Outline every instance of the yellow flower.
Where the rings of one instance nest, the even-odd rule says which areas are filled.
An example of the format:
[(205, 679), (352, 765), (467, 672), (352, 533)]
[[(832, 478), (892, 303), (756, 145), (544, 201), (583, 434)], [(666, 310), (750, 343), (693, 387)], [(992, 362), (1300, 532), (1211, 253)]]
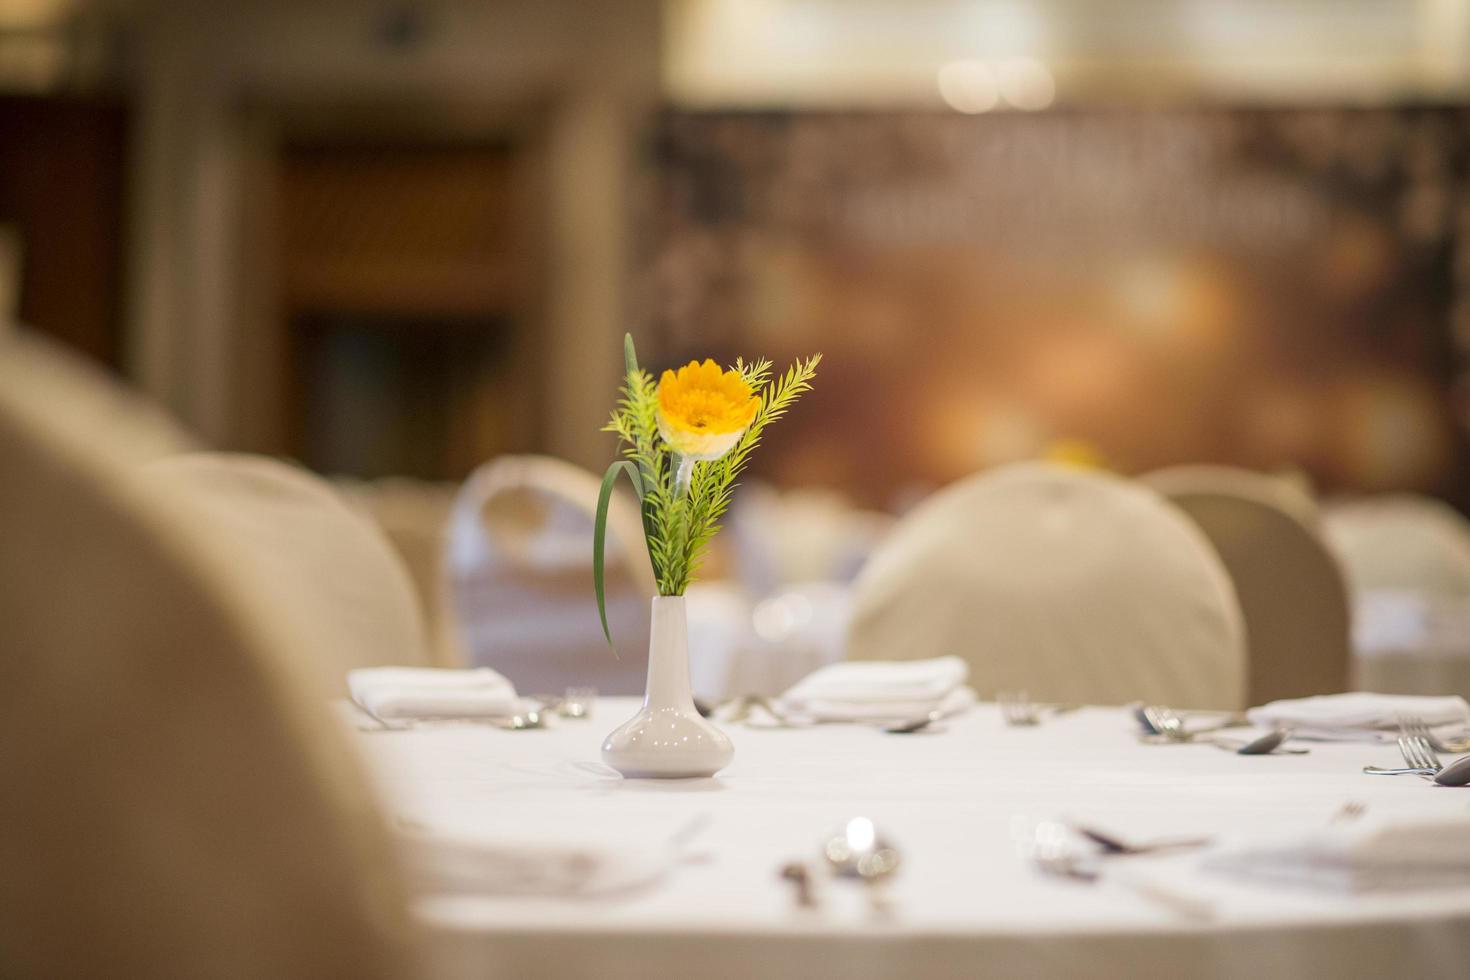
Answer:
[(722, 457), (733, 447), (754, 419), (760, 401), (739, 373), (733, 370), (723, 372), (713, 360), (707, 359), (702, 363), (692, 361), (677, 371), (665, 370), (658, 385), (658, 423), (661, 436), (672, 448), (687, 460), (709, 461)]
[(1052, 442), (1046, 449), (1044, 458), (1053, 463), (1078, 469), (1100, 470), (1106, 468), (1106, 460), (1098, 447), (1084, 440), (1072, 438), (1064, 438)]

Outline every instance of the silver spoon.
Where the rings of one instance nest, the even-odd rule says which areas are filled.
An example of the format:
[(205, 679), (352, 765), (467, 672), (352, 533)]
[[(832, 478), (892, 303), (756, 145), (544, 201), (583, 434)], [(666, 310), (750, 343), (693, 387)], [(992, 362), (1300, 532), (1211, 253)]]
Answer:
[(1211, 742), (1223, 749), (1243, 755), (1286, 754), (1307, 754), (1310, 750), (1302, 748), (1282, 748), (1282, 744), (1290, 737), (1290, 731), (1286, 729), (1277, 729), (1244, 743), (1216, 739)]
[(943, 713), (936, 709), (923, 716), (907, 721), (879, 726), (880, 730), (889, 734), (908, 734), (918, 732), (926, 729), (943, 717)]
[(1464, 786), (1470, 783), (1470, 754), (1450, 763), (1433, 776), (1433, 782), (1445, 786)]

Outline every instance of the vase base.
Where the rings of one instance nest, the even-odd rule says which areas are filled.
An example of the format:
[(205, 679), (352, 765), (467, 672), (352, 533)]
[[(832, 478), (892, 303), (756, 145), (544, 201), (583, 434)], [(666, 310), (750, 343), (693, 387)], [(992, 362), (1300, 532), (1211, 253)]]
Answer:
[(725, 734), (701, 717), (691, 707), (687, 711), (675, 708), (645, 708), (607, 737), (602, 747), (603, 762), (627, 778), (682, 779), (709, 777), (728, 766), (733, 757), (733, 745)]

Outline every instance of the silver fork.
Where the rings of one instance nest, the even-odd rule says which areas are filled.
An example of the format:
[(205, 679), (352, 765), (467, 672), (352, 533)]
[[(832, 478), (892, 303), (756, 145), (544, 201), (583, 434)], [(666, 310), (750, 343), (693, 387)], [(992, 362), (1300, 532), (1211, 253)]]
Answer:
[(1390, 769), (1373, 766), (1365, 766), (1362, 771), (1367, 774), (1390, 775), (1417, 775), (1431, 779), (1442, 770), (1443, 766), (1438, 757), (1425, 740), (1417, 736), (1405, 736), (1398, 738), (1397, 743), (1407, 768)]
[(1437, 773), (1444, 767), (1437, 755), (1424, 738), (1416, 735), (1405, 735), (1398, 739), (1399, 747), (1407, 765), (1427, 771), (1431, 774)]
[(1455, 754), (1470, 752), (1470, 738), (1450, 739), (1439, 738), (1429, 728), (1421, 716), (1410, 714), (1400, 714), (1397, 718), (1401, 734), (1414, 737), (1422, 738), (1433, 751)]
[(1248, 719), (1239, 714), (1232, 714), (1220, 721), (1200, 727), (1186, 728), (1185, 719), (1170, 708), (1157, 705), (1144, 705), (1136, 711), (1144, 728), (1153, 730), (1139, 736), (1143, 741), (1155, 744), (1168, 743), (1187, 743), (1216, 732), (1249, 725)]
[(1040, 723), (1038, 705), (1028, 699), (1027, 692), (999, 691), (996, 696), (1005, 724), (1012, 726), (1033, 726)]

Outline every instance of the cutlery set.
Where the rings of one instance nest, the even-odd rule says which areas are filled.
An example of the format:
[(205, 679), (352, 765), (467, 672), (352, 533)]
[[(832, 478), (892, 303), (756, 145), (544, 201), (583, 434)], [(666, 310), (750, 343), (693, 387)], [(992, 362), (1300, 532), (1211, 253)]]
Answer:
[(1396, 741), (1406, 766), (1402, 768), (1383, 768), (1370, 765), (1363, 768), (1364, 773), (1376, 775), (1414, 775), (1443, 786), (1464, 786), (1470, 783), (1470, 755), (1463, 756), (1447, 765), (1441, 761), (1438, 751), (1463, 751), (1470, 746), (1470, 742), (1463, 740), (1446, 740), (1435, 738), (1421, 718), (1405, 715), (1399, 718), (1400, 737)]
[(1026, 691), (1002, 691), (997, 692), (996, 701), (1006, 725), (1017, 727), (1025, 727), (1039, 725), (1042, 721), (1043, 715), (1048, 713), (1054, 718), (1080, 709), (1083, 705), (1077, 704), (1039, 703), (1030, 700)]
[[(755, 715), (784, 728), (806, 728), (820, 723), (817, 719), (778, 708), (768, 697), (753, 694), (739, 696), (712, 703), (699, 699), (695, 700), (696, 709), (705, 717), (712, 717), (729, 724), (745, 722)], [(1040, 724), (1044, 714), (1050, 713), (1053, 717), (1080, 709), (1081, 705), (1037, 703), (1029, 700), (1024, 692), (1001, 691), (997, 695), (997, 702), (1007, 726), (1032, 726)], [(944, 709), (936, 708), (918, 716), (875, 723), (878, 730), (887, 734), (906, 735), (932, 730), (934, 725), (949, 715)]]
[(1207, 737), (1228, 729), (1248, 726), (1250, 722), (1244, 715), (1234, 714), (1215, 724), (1203, 727), (1186, 728), (1185, 719), (1167, 707), (1140, 704), (1133, 707), (1133, 715), (1141, 730), (1140, 741), (1149, 744), (1207, 744), (1242, 755), (1293, 754), (1307, 754), (1310, 750), (1303, 748), (1288, 748), (1283, 745), (1291, 734), (1290, 729), (1279, 728), (1253, 739), (1241, 741)]
[(358, 727), (361, 732), (402, 732), (433, 724), (483, 724), (509, 731), (521, 731), (547, 728), (553, 713), (561, 718), (582, 720), (590, 717), (595, 703), (596, 691), (590, 688), (570, 688), (565, 696), (545, 695), (534, 695), (524, 700), (535, 703), (512, 714), (498, 717), (469, 716), (465, 717), (436, 717), (432, 719), (391, 719), (383, 717), (360, 702), (351, 702), (353, 707), (369, 721), (373, 723), (373, 727)]
[[(1291, 734), (1290, 729), (1279, 728), (1253, 739), (1244, 741), (1220, 739), (1213, 734), (1226, 729), (1248, 725), (1249, 721), (1242, 715), (1233, 715), (1215, 725), (1188, 729), (1182, 716), (1163, 706), (1137, 704), (1132, 707), (1133, 716), (1141, 731), (1139, 739), (1147, 744), (1210, 744), (1241, 755), (1304, 754), (1308, 749), (1287, 747), (1283, 745)], [(1396, 740), (1406, 765), (1399, 768), (1386, 768), (1370, 765), (1362, 767), (1364, 773), (1376, 775), (1415, 775), (1444, 786), (1470, 786), (1470, 754), (1446, 764), (1439, 759), (1438, 752), (1460, 753), (1470, 751), (1470, 738), (1450, 739), (1435, 735), (1420, 717), (1402, 714), (1399, 718), (1400, 737)]]
[[(1168, 886), (1150, 876), (1133, 873), (1131, 869), (1120, 868), (1110, 860), (1172, 849), (1203, 846), (1209, 839), (1159, 841), (1150, 844), (1126, 842), (1092, 828), (1082, 828), (1056, 821), (1043, 821), (1017, 837), (1018, 850), (1043, 874), (1089, 884), (1110, 883), (1124, 887), (1146, 899), (1188, 919), (1205, 920), (1213, 918), (1215, 910), (1213, 902)], [(1078, 839), (1079, 835), (1098, 846), (1090, 849)]]

